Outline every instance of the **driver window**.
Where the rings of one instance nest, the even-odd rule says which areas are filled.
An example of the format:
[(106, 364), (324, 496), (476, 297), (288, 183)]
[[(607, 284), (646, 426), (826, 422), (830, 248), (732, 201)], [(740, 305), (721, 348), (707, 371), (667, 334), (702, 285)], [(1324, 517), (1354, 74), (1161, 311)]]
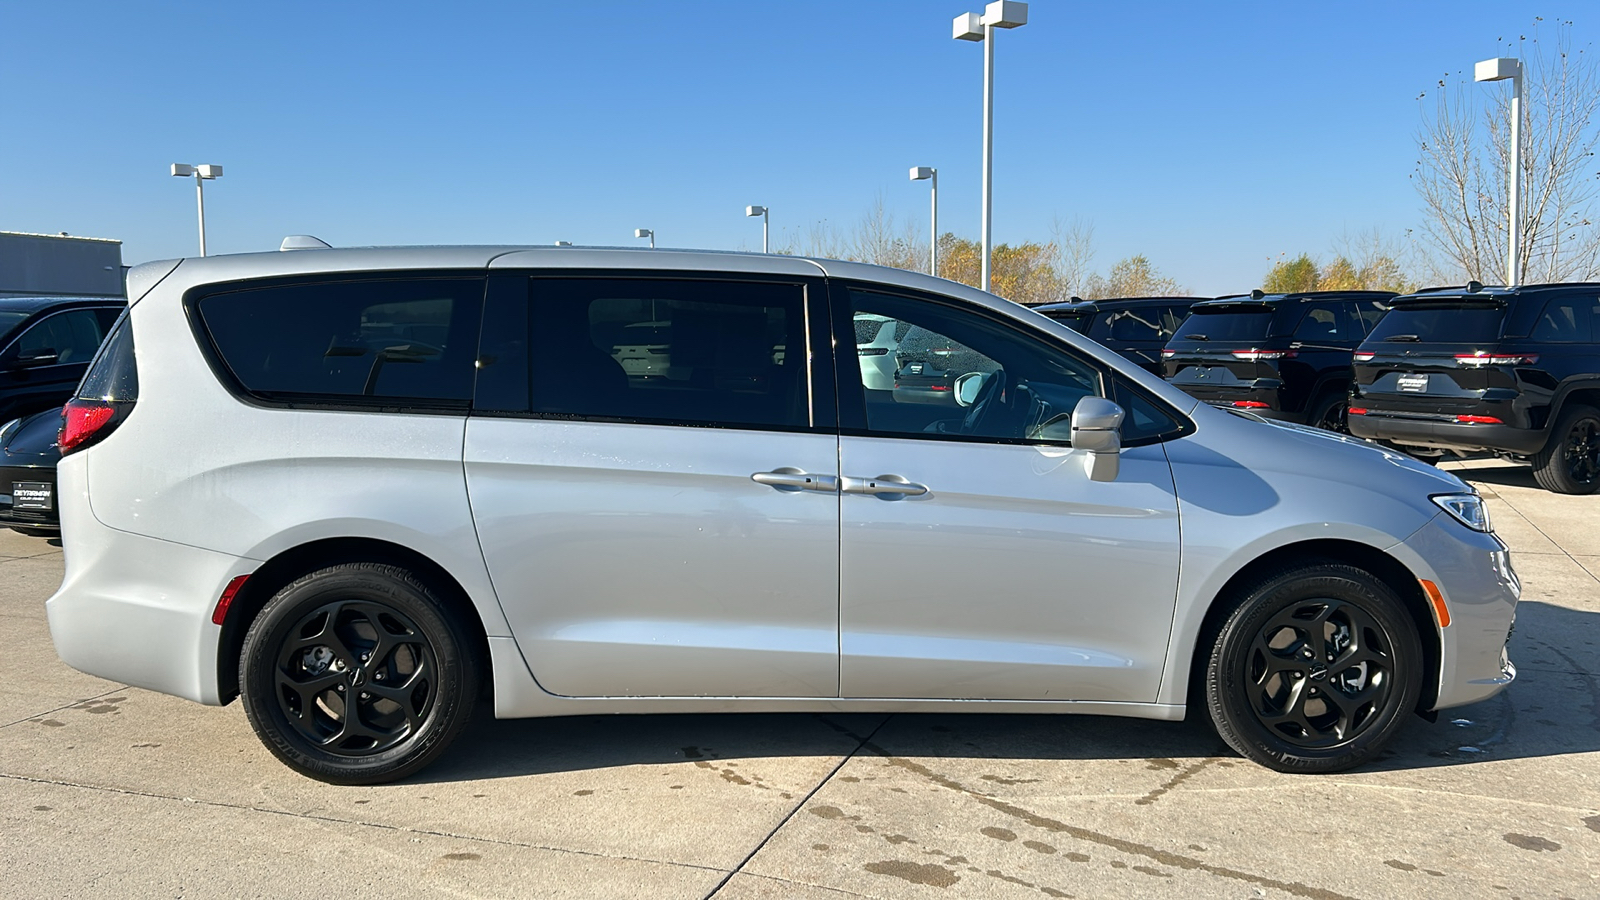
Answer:
[(1014, 441), (1032, 440), (1042, 425), (1060, 415), (1069, 415), (1080, 398), (1100, 395), (1100, 380), (1096, 368), (1016, 329), (975, 314), (929, 302), (853, 289), (850, 293), (868, 430), (875, 434), (923, 437), (933, 435)]

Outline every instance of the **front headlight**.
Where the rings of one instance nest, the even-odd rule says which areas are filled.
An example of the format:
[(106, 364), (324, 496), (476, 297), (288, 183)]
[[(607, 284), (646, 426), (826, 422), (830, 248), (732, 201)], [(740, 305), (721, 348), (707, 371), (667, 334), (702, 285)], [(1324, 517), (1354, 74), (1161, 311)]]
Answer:
[(1486, 506), (1481, 497), (1475, 493), (1453, 494), (1435, 495), (1430, 498), (1433, 502), (1463, 524), (1474, 530), (1487, 533), (1493, 531)]

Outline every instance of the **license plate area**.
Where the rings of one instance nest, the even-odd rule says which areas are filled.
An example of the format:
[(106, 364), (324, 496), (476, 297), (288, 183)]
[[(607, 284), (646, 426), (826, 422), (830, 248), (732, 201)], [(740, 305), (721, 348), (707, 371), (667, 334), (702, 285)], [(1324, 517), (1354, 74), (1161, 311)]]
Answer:
[(54, 509), (53, 494), (53, 486), (49, 483), (25, 482), (13, 482), (12, 486), (13, 510), (22, 511), (50, 511)]
[(1398, 376), (1397, 385), (1400, 391), (1407, 392), (1427, 392), (1430, 377), (1424, 373), (1406, 373)]

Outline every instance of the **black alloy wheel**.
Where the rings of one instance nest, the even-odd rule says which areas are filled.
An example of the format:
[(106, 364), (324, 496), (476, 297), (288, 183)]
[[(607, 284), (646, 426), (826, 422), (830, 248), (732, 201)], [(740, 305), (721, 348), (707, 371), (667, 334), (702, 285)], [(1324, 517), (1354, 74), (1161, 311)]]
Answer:
[(1349, 434), (1348, 421), (1348, 413), (1349, 405), (1347, 397), (1341, 393), (1325, 395), (1316, 405), (1308, 424), (1321, 429), (1340, 434)]
[(284, 763), (310, 777), (339, 784), (371, 784), (400, 779), (424, 767), (441, 753), (469, 718), (479, 678), (472, 647), (452, 608), (429, 586), (401, 568), (374, 564), (345, 564), (314, 572), (281, 589), (251, 625), (240, 662), (246, 712), (261, 741)]
[(1570, 405), (1563, 413), (1553, 429), (1550, 444), (1531, 459), (1536, 482), (1549, 491), (1566, 494), (1590, 494), (1600, 489), (1600, 411), (1588, 406)]
[(1221, 738), (1242, 755), (1280, 772), (1333, 773), (1359, 765), (1383, 748), (1418, 702), (1423, 655), (1411, 618), (1396, 593), (1372, 574), (1342, 563), (1325, 562), (1276, 573), (1241, 593), (1217, 636), (1205, 674), (1206, 703)]

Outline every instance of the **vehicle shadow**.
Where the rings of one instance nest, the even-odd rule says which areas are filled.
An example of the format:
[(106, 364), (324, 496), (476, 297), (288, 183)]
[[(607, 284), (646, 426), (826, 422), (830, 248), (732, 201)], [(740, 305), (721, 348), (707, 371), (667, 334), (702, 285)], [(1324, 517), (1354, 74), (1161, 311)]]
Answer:
[(1525, 466), (1509, 466), (1488, 460), (1472, 462), (1448, 469), (1453, 474), (1466, 481), (1483, 483), (1501, 486), (1523, 487), (1537, 490), (1541, 489), (1533, 476), (1531, 467)]
[[(942, 713), (700, 714), (586, 716), (498, 721), (480, 714), (446, 756), (410, 780), (421, 783), (451, 782), (632, 766), (764, 757), (832, 757), (855, 751), (906, 757), (1028, 760), (1164, 760), (1235, 756), (1192, 708), (1189, 721), (1167, 722), (1100, 716)], [(1363, 771), (1407, 770), (1600, 751), (1600, 650), (1592, 636), (1600, 634), (1600, 614), (1526, 601), (1519, 607), (1518, 628), (1510, 649), (1520, 677), (1508, 690), (1488, 701), (1440, 713), (1437, 723), (1410, 716), (1394, 743)]]

